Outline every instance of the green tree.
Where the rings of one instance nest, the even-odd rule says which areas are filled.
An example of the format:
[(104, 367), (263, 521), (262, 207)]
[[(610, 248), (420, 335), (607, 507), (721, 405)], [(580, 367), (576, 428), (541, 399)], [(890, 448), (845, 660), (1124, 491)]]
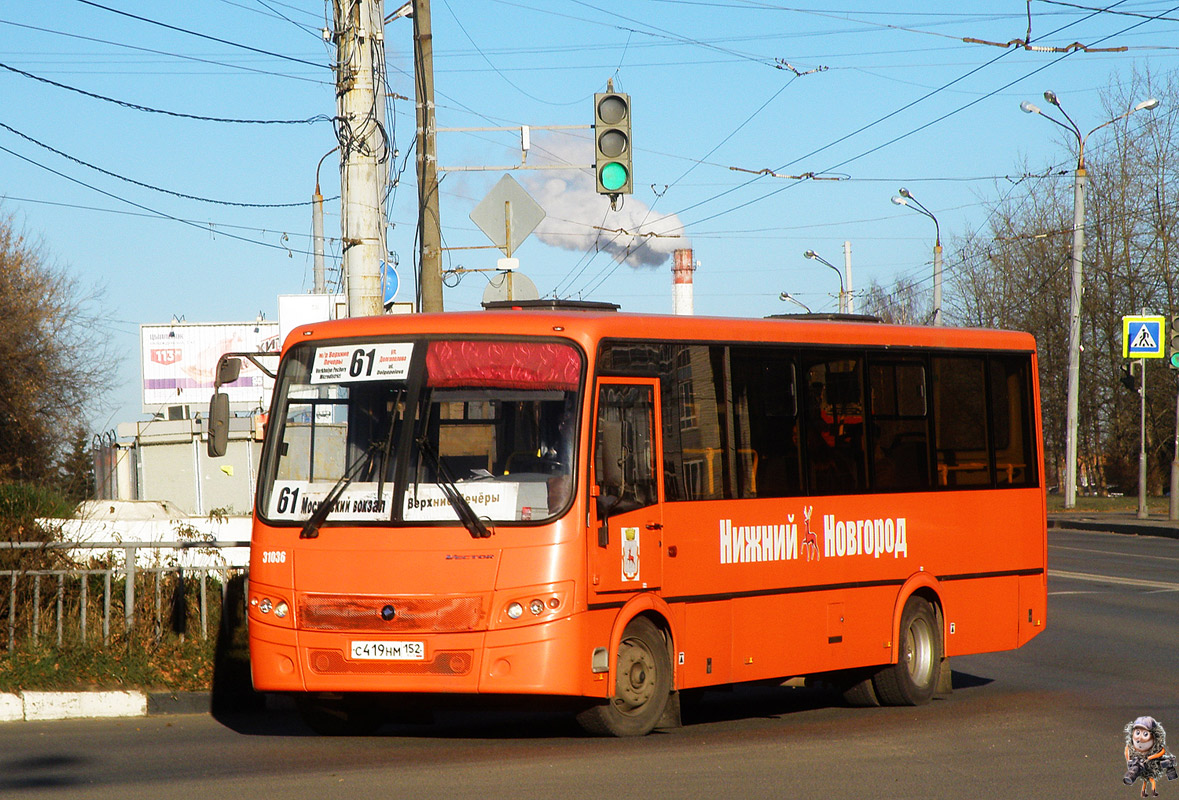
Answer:
[(95, 482), (93, 457), (88, 434), (84, 427), (78, 426), (70, 440), (68, 450), (62, 457), (58, 467), (57, 480), (61, 493), (73, 503), (94, 497)]
[(109, 386), (115, 362), (104, 333), (100, 291), (88, 291), (65, 269), (51, 262), (44, 247), (17, 230), (10, 215), (0, 217), (0, 365), (0, 482), (26, 482), (47, 485), (59, 483), (61, 460), (86, 427), (87, 413), (96, 409)]

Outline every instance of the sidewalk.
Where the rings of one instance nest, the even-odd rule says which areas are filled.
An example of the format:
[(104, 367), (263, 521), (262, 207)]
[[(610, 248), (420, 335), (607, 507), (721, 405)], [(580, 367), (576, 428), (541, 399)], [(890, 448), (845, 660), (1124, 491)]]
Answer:
[(1122, 534), (1155, 536), (1179, 538), (1179, 521), (1169, 520), (1166, 514), (1154, 514), (1146, 519), (1138, 519), (1134, 512), (1070, 511), (1048, 512), (1048, 528), (1111, 532)]

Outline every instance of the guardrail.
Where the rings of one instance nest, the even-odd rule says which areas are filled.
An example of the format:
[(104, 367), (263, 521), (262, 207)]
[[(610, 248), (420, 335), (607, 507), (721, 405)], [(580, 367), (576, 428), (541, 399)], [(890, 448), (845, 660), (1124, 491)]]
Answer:
[[(142, 583), (151, 584), (154, 575), (154, 631), (157, 636), (163, 631), (163, 585), (165, 576), (174, 574), (183, 590), (187, 572), (200, 579), (198, 599), (201, 638), (208, 638), (209, 601), (208, 586), (210, 578), (219, 579), (222, 608), (231, 579), (237, 575), (248, 576), (248, 568), (229, 565), (180, 566), (170, 565), (147, 567), (137, 565), (137, 557), (141, 549), (176, 551), (249, 547), (249, 541), (196, 540), (179, 542), (0, 542), (0, 551), (88, 551), (101, 550), (124, 551), (123, 565), (98, 568), (79, 568), (20, 569), (0, 570), (0, 585), (7, 576), (7, 650), (13, 652), (18, 638), (18, 589), (23, 581), (31, 581), (31, 614), (23, 630), (35, 645), (42, 639), (43, 583), (46, 577), (51, 585), (52, 613), (56, 645), (61, 648), (65, 639), (67, 589), (76, 581), (77, 599), (78, 635), (80, 642), (86, 643), (89, 637), (90, 587), (93, 578), (100, 578), (102, 586), (101, 626), (103, 646), (110, 644), (114, 584), (118, 579), (123, 581), (123, 631), (130, 637), (136, 626), (137, 587)], [(187, 597), (182, 590), (179, 597)]]

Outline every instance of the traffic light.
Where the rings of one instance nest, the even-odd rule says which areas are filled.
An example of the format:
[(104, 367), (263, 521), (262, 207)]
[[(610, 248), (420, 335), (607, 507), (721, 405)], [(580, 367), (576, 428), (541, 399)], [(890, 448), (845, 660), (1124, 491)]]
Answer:
[(1133, 391), (1137, 391), (1137, 384), (1133, 373), (1132, 364), (1122, 366), (1122, 375), (1120, 379), (1123, 386), (1129, 390)]
[(1174, 369), (1179, 369), (1179, 317), (1173, 317), (1170, 322), (1170, 327), (1168, 339), (1167, 362), (1170, 367)]
[(628, 94), (609, 92), (594, 94), (595, 166), (596, 192), (600, 194), (608, 195), (631, 194), (633, 189), (631, 143), (631, 107)]

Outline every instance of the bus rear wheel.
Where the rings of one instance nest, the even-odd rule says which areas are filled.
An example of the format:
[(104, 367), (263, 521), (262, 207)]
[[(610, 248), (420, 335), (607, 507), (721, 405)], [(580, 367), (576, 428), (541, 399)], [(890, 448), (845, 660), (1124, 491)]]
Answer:
[(873, 679), (873, 686), (881, 702), (888, 705), (919, 705), (929, 702), (937, 687), (944, 652), (940, 628), (934, 608), (925, 600), (914, 595), (907, 600), (902, 613), (899, 635), (899, 651), (897, 663), (878, 672)]
[(621, 737), (645, 735), (655, 728), (663, 716), (669, 700), (672, 686), (672, 667), (667, 645), (662, 633), (648, 618), (638, 617), (628, 624), (621, 639), (616, 662), (616, 681), (614, 697), (579, 714), (576, 720), (589, 734)]

